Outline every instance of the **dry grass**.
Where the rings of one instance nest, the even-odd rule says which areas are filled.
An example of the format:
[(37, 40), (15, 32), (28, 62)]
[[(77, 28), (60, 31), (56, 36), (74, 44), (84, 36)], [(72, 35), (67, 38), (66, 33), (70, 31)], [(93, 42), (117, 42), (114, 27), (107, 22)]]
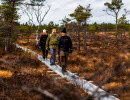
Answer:
[(0, 77), (7, 78), (12, 76), (13, 74), (9, 71), (0, 71)]
[[(104, 89), (110, 93), (114, 94), (118, 94), (118, 97), (122, 100), (130, 100), (130, 78), (129, 80), (130, 74), (130, 39), (129, 39), (126, 37), (125, 36), (123, 42), (121, 41), (116, 41), (113, 35), (109, 34), (111, 33), (106, 34), (102, 33), (104, 34), (97, 34), (99, 35), (94, 37), (96, 37), (95, 39), (97, 40), (90, 40), (88, 39), (87, 45), (88, 50), (87, 51), (87, 55), (85, 56), (82, 55), (82, 51), (80, 54), (76, 52), (76, 50), (70, 55), (67, 69), (71, 71), (71, 72), (78, 73), (78, 75), (85, 78), (85, 79), (93, 81), (93, 83), (99, 86), (102, 84)], [(35, 41), (32, 39), (29, 44), (24, 45), (24, 46), (32, 49), (40, 54), (41, 54), (41, 50), (34, 46), (35, 42), (34, 44)], [(83, 49), (82, 47), (81, 50)]]
[(1, 56), (0, 61), (0, 100), (10, 100), (8, 99), (15, 100), (54, 100), (50, 98), (37, 91), (25, 91), (24, 88), (25, 87), (32, 89), (33, 88), (39, 88), (39, 86), (42, 90), (46, 90), (56, 96), (62, 100), (79, 100), (87, 97), (87, 93), (86, 95), (81, 89), (77, 88), (75, 88), (75, 86), (69, 83), (67, 83), (67, 81), (63, 79), (57, 80), (56, 78), (60, 77), (58, 76), (53, 76), (49, 73), (47, 73), (47, 70), (49, 70), (46, 66), (37, 60), (36, 57), (33, 56), (22, 51), (18, 49), (15, 53), (9, 54), (8, 53)]

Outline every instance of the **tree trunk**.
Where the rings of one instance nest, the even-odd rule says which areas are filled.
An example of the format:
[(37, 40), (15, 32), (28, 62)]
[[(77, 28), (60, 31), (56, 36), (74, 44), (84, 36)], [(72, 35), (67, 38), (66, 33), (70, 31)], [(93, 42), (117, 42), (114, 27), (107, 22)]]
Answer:
[(118, 38), (118, 17), (116, 13), (116, 41)]
[(39, 35), (39, 30), (41, 33), (40, 29), (41, 25), (41, 23), (40, 23), (36, 32), (36, 46), (38, 46), (40, 34)]
[(38, 30), (36, 30), (36, 47), (38, 44)]
[(87, 52), (87, 44), (86, 46), (87, 41), (86, 30), (86, 24), (85, 22), (84, 31), (84, 37), (83, 35), (84, 41), (84, 54), (88, 53)]
[(5, 48), (5, 51), (7, 51), (7, 38), (5, 38), (5, 43), (4, 41), (5, 46), (4, 44)]
[(80, 28), (77, 24), (77, 43), (78, 41), (77, 45), (78, 49), (77, 47), (78, 50), (78, 54), (80, 51), (80, 30), (79, 32)]
[(12, 50), (11, 45), (11, 38), (10, 40), (11, 36), (8, 36), (7, 43), (6, 48), (7, 46), (7, 51), (11, 51)]
[(16, 4), (15, 0), (10, 3), (12, 3), (11, 7), (12, 5), (12, 10), (11, 21), (10, 19), (9, 24), (12, 26), (9, 26), (9, 29), (7, 43), (7, 51), (11, 51), (12, 49), (12, 42), (11, 41), (12, 35), (14, 32), (14, 24), (13, 23), (14, 19), (15, 7), (15, 2)]
[(77, 38), (78, 44), (77, 42), (78, 52), (80, 52), (80, 34), (78, 30), (77, 34)]

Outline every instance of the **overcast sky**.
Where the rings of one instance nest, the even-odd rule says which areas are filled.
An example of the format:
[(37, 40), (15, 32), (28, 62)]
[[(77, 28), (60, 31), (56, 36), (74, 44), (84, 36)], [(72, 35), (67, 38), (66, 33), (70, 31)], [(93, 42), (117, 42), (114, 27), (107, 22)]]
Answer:
[[(54, 21), (54, 23), (56, 23), (60, 24), (62, 19), (66, 16), (67, 17), (69, 17), (69, 14), (74, 12), (75, 8), (79, 5), (88, 6), (86, 5), (91, 4), (92, 12), (93, 17), (91, 18), (90, 19), (89, 23), (97, 22), (98, 23), (107, 22), (114, 23), (114, 19), (113, 17), (108, 15), (104, 12), (103, 11), (106, 7), (104, 5), (105, 2), (109, 2), (112, 0), (47, 0), (46, 6), (47, 5), (51, 5), (51, 9), (46, 17), (44, 21), (45, 24), (51, 22), (49, 21)], [(28, 21), (28, 16), (27, 18), (26, 14), (21, 13), (21, 10), (20, 13), (22, 15), (20, 20), (18, 20), (22, 23), (24, 23)], [(126, 9), (130, 10), (130, 0), (123, 0), (124, 6), (124, 8), (128, 8)], [(126, 19), (130, 20), (130, 15), (126, 17), (128, 18)], [(37, 24), (36, 20), (35, 19), (35, 24)], [(122, 12), (119, 14), (122, 15)], [(45, 9), (44, 7), (43, 12)]]

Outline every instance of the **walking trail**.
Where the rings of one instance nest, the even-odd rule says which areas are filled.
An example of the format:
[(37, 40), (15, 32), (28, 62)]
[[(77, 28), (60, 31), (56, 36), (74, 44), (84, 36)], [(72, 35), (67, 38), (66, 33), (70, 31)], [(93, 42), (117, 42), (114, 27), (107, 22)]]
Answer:
[(113, 95), (108, 93), (99, 87), (91, 83), (91, 81), (88, 81), (80, 77), (74, 73), (72, 73), (69, 71), (68, 71), (64, 74), (63, 75), (62, 70), (60, 66), (58, 65), (56, 65), (50, 66), (50, 62), (48, 58), (46, 61), (44, 61), (42, 56), (31, 50), (27, 48), (25, 48), (17, 44), (16, 43), (16, 47), (21, 49), (36, 56), (38, 59), (46, 65), (53, 71), (57, 74), (61, 76), (63, 78), (64, 78), (73, 84), (79, 87), (85, 91), (85, 92), (89, 94), (93, 97), (94, 97), (95, 100), (120, 100), (114, 96)]

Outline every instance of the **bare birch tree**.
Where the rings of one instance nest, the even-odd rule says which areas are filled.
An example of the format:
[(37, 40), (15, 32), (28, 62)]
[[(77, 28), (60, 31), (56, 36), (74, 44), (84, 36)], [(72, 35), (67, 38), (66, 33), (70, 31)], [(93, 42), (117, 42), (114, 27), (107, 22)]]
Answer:
[(40, 32), (40, 27), (43, 23), (46, 16), (50, 10), (51, 6), (47, 5), (46, 9), (43, 7), (45, 7), (44, 2), (45, 4), (45, 0), (39, 0), (33, 1), (35, 0), (30, 0), (29, 3), (25, 3), (23, 7), (22, 6), (22, 11), (26, 14), (29, 20), (29, 22), (28, 20), (29, 25), (33, 25), (35, 20), (36, 20), (36, 21), (38, 24), (38, 29), (36, 31), (36, 45), (38, 45), (39, 34)]

